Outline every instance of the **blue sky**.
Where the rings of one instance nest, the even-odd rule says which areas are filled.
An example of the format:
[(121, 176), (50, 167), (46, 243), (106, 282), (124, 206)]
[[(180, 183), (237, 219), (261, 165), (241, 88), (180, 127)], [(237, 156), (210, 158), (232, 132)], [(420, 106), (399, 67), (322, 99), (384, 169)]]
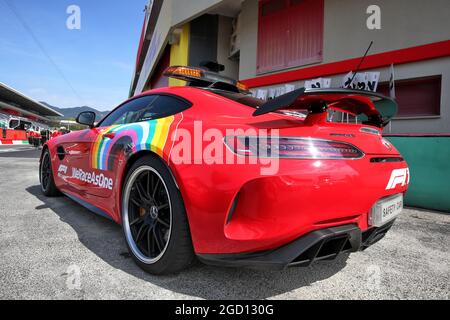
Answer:
[[(109, 110), (127, 98), (135, 61), (144, 15), (143, 10), (148, 0), (129, 0), (125, 1), (107, 0), (70, 0), (0, 0), (0, 81), (24, 93), (32, 98), (63, 108), (86, 105), (102, 110)], [(81, 30), (69, 30), (65, 24), (70, 15), (65, 12), (69, 5), (78, 5), (81, 10)], [(5, 2), (11, 3), (29, 27), (57, 67), (52, 64)], [(62, 71), (64, 77), (59, 74), (58, 69)], [(69, 81), (70, 85), (65, 81), (64, 76)]]

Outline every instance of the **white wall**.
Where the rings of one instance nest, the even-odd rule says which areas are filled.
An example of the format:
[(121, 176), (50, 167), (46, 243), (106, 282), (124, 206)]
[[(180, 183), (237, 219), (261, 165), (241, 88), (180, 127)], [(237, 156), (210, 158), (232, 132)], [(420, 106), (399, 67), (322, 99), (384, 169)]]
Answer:
[(221, 0), (173, 0), (173, 12), (172, 21), (173, 25), (179, 25), (191, 20), (197, 16), (202, 14), (216, 6), (227, 1)]
[(241, 43), (240, 54), (239, 79), (244, 79), (251, 78), (256, 76), (257, 52), (258, 17), (258, 0), (247, 0), (242, 3), (241, 20), (241, 31), (240, 38), (241, 36), (240, 45)]
[[(324, 50), (323, 63), (339, 61), (362, 56), (371, 40), (375, 41), (370, 54), (378, 53), (416, 46), (450, 39), (450, 0), (325, 0), (324, 25)], [(397, 80), (437, 75), (442, 75), (441, 116), (436, 118), (424, 119), (393, 120), (391, 133), (429, 133), (450, 132), (450, 57), (395, 66)], [(242, 40), (239, 79), (246, 79), (258, 76), (256, 70), (257, 48), (258, 14), (258, 0), (245, 0), (242, 7), (242, 19), (243, 25), (241, 38)], [(369, 16), (366, 12), (367, 7), (373, 4), (379, 5), (381, 9), (382, 30), (369, 30), (366, 26), (366, 21)], [(389, 81), (389, 67), (373, 70), (382, 72), (380, 82)], [(343, 75), (332, 76), (334, 87), (339, 85)], [(294, 83), (298, 87), (304, 87), (304, 80)]]
[[(374, 43), (371, 54), (426, 44), (450, 39), (450, 0), (444, 0), (349, 0), (325, 0), (324, 33), (324, 62), (337, 61), (360, 56), (364, 53), (372, 39)], [(378, 5), (381, 10), (381, 30), (369, 30), (365, 24), (369, 15), (365, 12), (370, 5)]]
[[(450, 39), (450, 0), (325, 0), (324, 19), (324, 50), (323, 63), (338, 61), (358, 57), (363, 55), (371, 40), (375, 41), (371, 54), (426, 44)], [(257, 77), (256, 64), (258, 17), (258, 0), (245, 0), (242, 6), (242, 16), (243, 28), (241, 54), (240, 79)], [(366, 21), (369, 16), (366, 12), (368, 6), (375, 4), (381, 7), (382, 30), (369, 30), (366, 25)]]

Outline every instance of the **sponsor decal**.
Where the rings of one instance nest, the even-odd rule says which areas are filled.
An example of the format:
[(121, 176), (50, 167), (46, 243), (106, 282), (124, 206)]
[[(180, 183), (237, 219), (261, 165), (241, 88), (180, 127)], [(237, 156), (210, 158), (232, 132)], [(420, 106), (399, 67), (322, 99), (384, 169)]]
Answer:
[(72, 178), (92, 185), (101, 188), (105, 189), (112, 190), (113, 186), (113, 179), (106, 177), (103, 173), (99, 174), (98, 174), (94, 172), (86, 172), (80, 169), (74, 168), (72, 168)]
[(376, 135), (380, 135), (380, 132), (376, 129), (366, 127), (362, 127), (359, 132), (372, 134)]
[[(114, 169), (110, 160), (115, 145), (121, 140), (125, 138), (130, 138), (131, 151), (134, 153), (144, 150), (148, 150), (154, 152), (164, 159), (168, 157), (172, 143), (168, 143), (168, 138), (171, 133), (178, 125), (182, 118), (182, 114), (180, 114), (160, 119), (118, 126), (112, 126), (104, 129), (99, 135), (93, 146), (90, 159), (92, 168), (107, 171), (111, 171)], [(114, 139), (105, 139), (104, 135), (114, 133)]]
[(58, 174), (62, 174), (66, 175), (68, 170), (68, 167), (64, 165), (61, 164), (59, 167), (58, 172)]
[(390, 179), (386, 188), (386, 190), (390, 190), (394, 189), (399, 185), (404, 186), (410, 183), (410, 173), (408, 168), (404, 168), (406, 169), (399, 169), (393, 170)]

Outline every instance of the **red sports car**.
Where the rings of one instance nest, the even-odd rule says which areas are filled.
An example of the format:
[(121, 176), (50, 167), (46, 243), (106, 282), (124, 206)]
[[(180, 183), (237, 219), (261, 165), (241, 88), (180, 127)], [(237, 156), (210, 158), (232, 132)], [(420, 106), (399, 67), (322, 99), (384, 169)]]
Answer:
[(397, 105), (393, 100), (375, 93), (342, 89), (298, 89), (271, 100), (263, 101), (252, 97), (240, 82), (198, 68), (170, 67), (165, 75), (187, 81), (187, 86), (151, 90), (124, 102), (96, 125), (94, 113), (84, 112), (76, 120), (90, 128), (52, 139), (44, 146), (40, 162), (40, 179), (43, 193), (48, 196), (63, 194), (95, 212), (121, 224), (130, 253), (139, 266), (150, 273), (161, 274), (179, 271), (190, 265), (196, 257), (205, 263), (223, 266), (239, 266), (280, 269), (291, 266), (307, 266), (317, 260), (332, 260), (340, 254), (364, 249), (382, 238), (390, 228), (403, 207), (403, 198), (409, 183), (409, 172), (407, 164), (393, 145), (381, 137), (382, 130), (396, 113)]

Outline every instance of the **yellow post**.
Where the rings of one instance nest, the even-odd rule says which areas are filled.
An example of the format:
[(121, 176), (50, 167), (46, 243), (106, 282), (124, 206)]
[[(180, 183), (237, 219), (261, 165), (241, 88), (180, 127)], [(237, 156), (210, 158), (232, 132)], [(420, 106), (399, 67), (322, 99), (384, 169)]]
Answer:
[[(188, 22), (181, 28), (180, 39), (179, 43), (171, 45), (170, 60), (170, 66), (187, 66), (189, 62), (189, 39), (190, 27)], [(185, 81), (169, 78), (169, 86), (185, 86), (186, 82)]]

